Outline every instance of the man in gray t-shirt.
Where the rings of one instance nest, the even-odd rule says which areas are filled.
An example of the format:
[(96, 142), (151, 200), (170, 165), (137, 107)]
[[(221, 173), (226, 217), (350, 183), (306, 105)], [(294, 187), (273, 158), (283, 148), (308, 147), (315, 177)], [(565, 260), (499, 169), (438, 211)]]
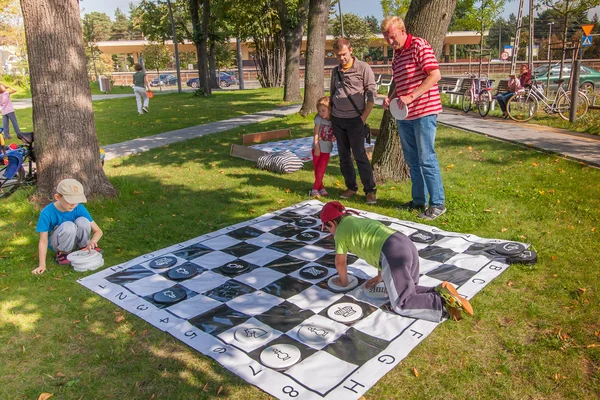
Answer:
[(376, 94), (376, 83), (373, 71), (368, 64), (355, 58), (352, 54), (350, 43), (347, 39), (338, 39), (334, 44), (334, 50), (341, 64), (332, 70), (331, 77), (330, 91), (332, 107), (332, 118), (333, 132), (336, 137), (340, 161), (340, 167), (347, 189), (339, 197), (346, 199), (353, 197), (358, 191), (355, 168), (352, 159), (352, 154), (356, 162), (361, 180), (365, 190), (367, 204), (376, 204), (376, 186), (371, 165), (366, 153), (364, 142), (364, 126), (369, 115), (373, 108)]

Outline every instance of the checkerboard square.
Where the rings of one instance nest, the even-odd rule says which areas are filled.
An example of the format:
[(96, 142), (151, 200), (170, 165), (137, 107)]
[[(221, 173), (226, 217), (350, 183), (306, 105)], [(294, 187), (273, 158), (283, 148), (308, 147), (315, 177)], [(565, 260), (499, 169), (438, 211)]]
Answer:
[(122, 285), (130, 290), (138, 295), (143, 297), (173, 286), (173, 281), (165, 278), (158, 274), (154, 274), (153, 275)]
[(314, 245), (305, 245), (301, 248), (293, 251), (289, 253), (290, 255), (300, 259), (303, 259), (309, 261), (314, 261), (320, 258), (325, 255), (330, 253), (330, 250), (325, 249)]
[[(235, 346), (247, 352), (250, 352), (280, 337), (284, 333), (273, 329), (267, 325), (264, 324), (254, 318), (250, 318), (245, 322), (226, 331), (218, 335), (219, 338), (225, 342)], [(270, 332), (270, 335), (265, 335), (265, 339), (261, 341), (260, 340), (253, 343), (246, 343), (235, 339), (236, 331), (240, 329), (248, 330), (246, 331), (252, 335), (252, 331), (261, 333), (263, 332)]]
[(290, 238), (297, 235), (303, 231), (305, 229), (296, 226), (292, 224), (287, 224), (279, 227), (270, 231), (270, 233), (279, 236), (287, 238)]
[(330, 291), (317, 286), (312, 286), (296, 295), (288, 298), (288, 301), (303, 309), (309, 309), (316, 313), (320, 312), (327, 307), (341, 298), (344, 295), (340, 293), (333, 293)]
[(120, 285), (124, 285), (155, 274), (156, 273), (140, 265), (136, 265), (121, 271), (108, 276), (105, 279), (110, 282)]
[(195, 277), (181, 282), (180, 285), (190, 289), (198, 293), (203, 293), (207, 291), (215, 288), (227, 282), (231, 278), (209, 271), (207, 271)]
[[(340, 359), (326, 352), (317, 352), (306, 359), (288, 369), (285, 374), (290, 376), (299, 382), (311, 388), (321, 394), (324, 395), (341, 382), (349, 375), (358, 368), (358, 366)], [(318, 371), (318, 379), (315, 379), (315, 371)], [(327, 365), (327, 368), (322, 368), (323, 365)]]
[(218, 251), (214, 251), (195, 259), (191, 260), (191, 262), (209, 270), (213, 269), (230, 262), (234, 261), (237, 257)]
[(213, 250), (199, 243), (197, 243), (192, 245), (173, 252), (174, 255), (178, 257), (186, 260), (190, 260), (201, 256), (208, 253), (212, 252)]
[(241, 257), (252, 253), (262, 248), (261, 247), (251, 244), (244, 242), (240, 242), (221, 250), (223, 252), (241, 258)]
[(490, 263), (490, 259), (483, 255), (477, 255), (457, 254), (457, 255), (448, 260), (447, 264), (455, 265), (457, 267), (470, 270), (476, 272), (480, 271), (483, 268)]
[(263, 313), (268, 310), (282, 303), (284, 300), (259, 290), (254, 292), (242, 295), (233, 299), (226, 303), (230, 307), (235, 310), (242, 312), (245, 314), (252, 316)]
[(403, 317), (393, 312), (378, 309), (367, 317), (362, 319), (353, 325), (353, 328), (370, 336), (374, 336), (385, 340), (390, 341), (401, 335), (403, 331), (409, 327), (415, 320), (411, 318)]
[(324, 351), (344, 361), (360, 366), (362, 365), (377, 355), (390, 344), (389, 342), (366, 334), (351, 327), (348, 331), (334, 342), (322, 349)]
[[(285, 334), (309, 346), (319, 350), (335, 340), (346, 332), (350, 327), (319, 315), (315, 315), (305, 320), (301, 325), (300, 325), (292, 329)], [(322, 344), (318, 345), (313, 343), (305, 343), (299, 334), (300, 329), (307, 324), (317, 328), (321, 328), (329, 331)]]
[(277, 259), (281, 258), (281, 252), (265, 248), (260, 249), (247, 255), (240, 257), (243, 260), (256, 265), (263, 266)]
[(312, 284), (302, 280), (294, 278), (290, 276), (285, 276), (262, 288), (263, 292), (269, 293), (275, 296), (286, 299), (298, 294), (305, 290), (312, 285)]
[(232, 309), (224, 303), (222, 305), (215, 308), (188, 320), (190, 324), (205, 332), (216, 336), (227, 330), (246, 322), (251, 317), (247, 315)]
[(450, 249), (449, 249), (431, 245), (419, 251), (419, 257), (430, 260), (437, 261), (443, 263), (447, 261), (451, 258), (455, 256), (457, 253)]
[(260, 230), (264, 232), (268, 232), (277, 228), (283, 225), (286, 225), (286, 222), (281, 221), (274, 219), (269, 219), (265, 221), (263, 221), (252, 225), (250, 226), (254, 228)]
[(227, 302), (231, 300), (236, 297), (255, 291), (255, 289), (238, 281), (230, 280), (223, 284), (213, 289), (206, 292), (205, 295), (213, 299), (218, 301)]
[(274, 235), (270, 233), (265, 233), (255, 238), (249, 239), (245, 242), (261, 247), (266, 247), (274, 243), (284, 240), (284, 238)]
[[(268, 342), (262, 346), (248, 353), (248, 356), (257, 361), (260, 362), (260, 355), (265, 348), (278, 344), (285, 344), (292, 345), (298, 348), (300, 352), (301, 356), (301, 360), (308, 358), (316, 352), (316, 350), (284, 334)], [(280, 370), (281, 373), (285, 370)]]
[(272, 308), (263, 314), (254, 316), (260, 321), (281, 332), (286, 332), (294, 327), (299, 325), (308, 318), (316, 314), (309, 310), (303, 310), (294, 304), (287, 301), (285, 301)]
[(201, 295), (197, 295), (195, 296), (184, 300), (174, 305), (167, 308), (169, 312), (170, 312), (181, 318), (188, 319), (204, 313), (223, 304), (220, 302)]
[(434, 270), (427, 273), (428, 276), (437, 279), (441, 281), (448, 281), (452, 283), (456, 286), (460, 286), (469, 280), (473, 276), (477, 273), (468, 269), (458, 268), (454, 265), (444, 264)]
[(268, 248), (279, 251), (283, 253), (289, 253), (293, 251), (301, 248), (305, 246), (305, 244), (291, 239), (287, 239), (280, 241), (267, 246)]
[(458, 253), (460, 253), (464, 251), (470, 247), (472, 243), (460, 237), (445, 237), (435, 242), (436, 246), (444, 248), (448, 248)]
[(264, 232), (250, 226), (244, 226), (227, 233), (227, 235), (232, 237), (238, 240), (245, 241), (249, 239), (255, 238), (263, 234)]
[(235, 277), (235, 280), (243, 283), (256, 289), (259, 289), (272, 283), (273, 282), (286, 276), (286, 275), (269, 268), (258, 268), (248, 272)]
[(227, 248), (236, 244), (240, 243), (240, 241), (234, 238), (227, 235), (220, 235), (220, 236), (206, 240), (201, 244), (212, 249), (217, 250), (221, 250)]
[(264, 266), (275, 270), (284, 274), (289, 274), (306, 266), (309, 263), (307, 262), (288, 255), (287, 255), (270, 262)]

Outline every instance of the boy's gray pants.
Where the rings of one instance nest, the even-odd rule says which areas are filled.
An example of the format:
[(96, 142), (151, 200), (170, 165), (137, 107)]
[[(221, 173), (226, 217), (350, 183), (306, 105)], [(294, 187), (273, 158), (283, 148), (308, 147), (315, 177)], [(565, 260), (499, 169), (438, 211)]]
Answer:
[(76, 247), (80, 249), (87, 246), (90, 240), (91, 228), (91, 223), (86, 217), (79, 217), (73, 222), (67, 221), (58, 226), (50, 235), (50, 243), (53, 251), (70, 253)]

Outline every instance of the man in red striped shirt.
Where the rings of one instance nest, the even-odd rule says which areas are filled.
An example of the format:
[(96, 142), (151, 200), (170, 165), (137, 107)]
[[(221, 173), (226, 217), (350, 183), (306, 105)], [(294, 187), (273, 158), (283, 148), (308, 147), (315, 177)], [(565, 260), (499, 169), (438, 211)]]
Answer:
[(403, 19), (393, 16), (384, 18), (381, 28), (385, 40), (394, 50), (394, 57), (392, 67), (396, 90), (392, 97), (384, 99), (383, 108), (388, 109), (392, 100), (397, 98), (399, 108), (408, 107), (408, 115), (406, 119), (397, 121), (398, 129), (404, 156), (409, 167), (412, 183), (412, 200), (399, 207), (403, 209), (417, 209), (422, 211), (418, 218), (433, 220), (446, 212), (444, 190), (439, 165), (434, 147), (437, 124), (437, 114), (443, 111), (437, 84), (441, 77), (435, 54), (426, 40), (407, 34)]

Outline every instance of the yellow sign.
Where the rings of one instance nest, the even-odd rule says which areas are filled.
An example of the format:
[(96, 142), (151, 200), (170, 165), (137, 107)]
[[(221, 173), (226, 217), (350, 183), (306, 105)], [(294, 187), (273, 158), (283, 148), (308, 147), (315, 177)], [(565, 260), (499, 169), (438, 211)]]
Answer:
[(584, 31), (585, 35), (588, 36), (590, 35), (593, 28), (594, 28), (594, 24), (586, 24), (581, 26), (583, 31)]

